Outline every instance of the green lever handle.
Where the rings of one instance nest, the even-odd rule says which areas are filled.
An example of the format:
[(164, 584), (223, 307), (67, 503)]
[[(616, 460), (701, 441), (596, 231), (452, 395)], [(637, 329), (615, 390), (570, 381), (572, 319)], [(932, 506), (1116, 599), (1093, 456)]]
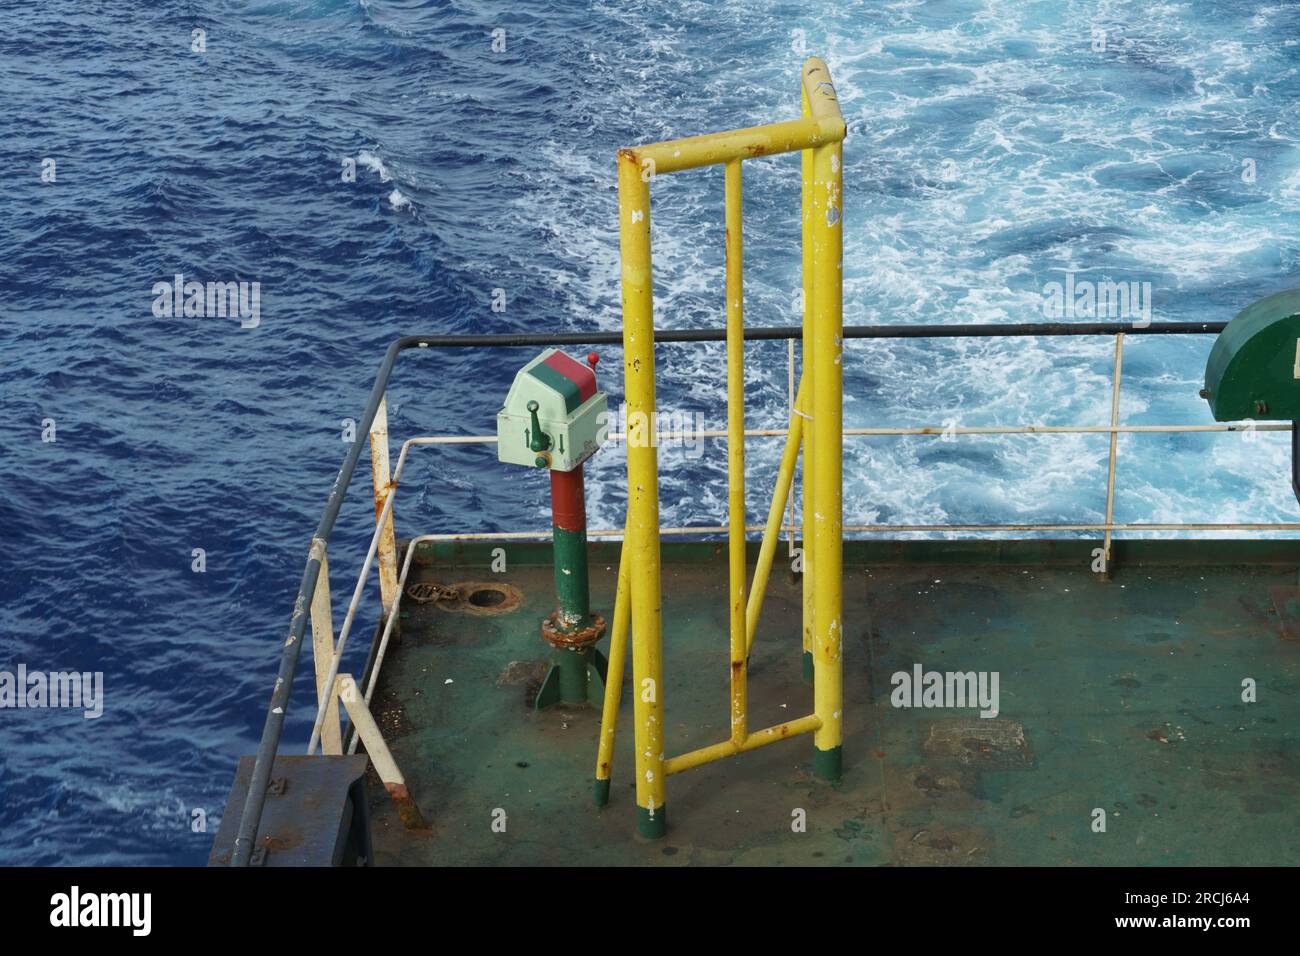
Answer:
[(526, 407), (531, 416), (531, 431), (530, 450), (534, 452), (542, 452), (550, 449), (552, 442), (549, 435), (542, 431), (537, 413), (539, 408), (538, 402), (534, 400), (528, 402)]

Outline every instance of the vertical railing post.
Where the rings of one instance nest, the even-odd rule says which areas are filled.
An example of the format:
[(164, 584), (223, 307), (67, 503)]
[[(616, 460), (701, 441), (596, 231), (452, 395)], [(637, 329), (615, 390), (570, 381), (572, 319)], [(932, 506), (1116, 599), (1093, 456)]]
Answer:
[(747, 738), (747, 665), (748, 653), (746, 589), (746, 550), (744, 366), (743, 237), (743, 187), (741, 159), (733, 159), (725, 164), (725, 231), (727, 387), (729, 571), (730, 665), (731, 696), (730, 739), (739, 747)]
[[(801, 368), (802, 384), (808, 397), (807, 407), (811, 409), (814, 390), (814, 349), (815, 283), (813, 230), (814, 186), (814, 149), (801, 150), (801, 227), (803, 331)], [(802, 667), (804, 681), (811, 683), (813, 679), (813, 655), (814, 533), (814, 478), (812, 430), (810, 420), (803, 429), (802, 468), (801, 488), (802, 494), (801, 547), (802, 573)], [(803, 116), (811, 116), (811, 105), (806, 84), (801, 83)], [(803, 410), (796, 408), (796, 414), (804, 414)]]
[[(797, 395), (795, 384), (795, 343), (793, 338), (787, 340), (787, 353), (788, 395), (790, 411), (792, 416), (796, 408)], [(787, 540), (787, 557), (792, 559), (795, 546), (795, 503), (794, 496), (787, 491), (786, 500), (788, 511), (789, 530)], [(753, 638), (751, 633), (751, 647)]]
[(314, 669), (316, 681), (318, 708), (323, 700), (326, 708), (320, 736), (322, 754), (342, 755), (342, 745), (338, 701), (330, 682), (333, 655), (335, 650), (327, 551), (325, 543), (318, 538), (313, 540), (312, 554), (320, 559), (320, 568), (310, 606)]
[(634, 150), (620, 150), (618, 157), (621, 275), (626, 399), (628, 422), (640, 424), (644, 441), (633, 440), (634, 429), (628, 427), (628, 519), (625, 550), (630, 567), (637, 817), (638, 833), (652, 839), (666, 834), (662, 657), (662, 624), (657, 449), (653, 437), (657, 432), (650, 220), (649, 169), (644, 177)]
[(382, 611), (386, 616), (392, 607), (397, 587), (397, 562), (393, 515), (391, 510), (384, 516), (386, 500), (393, 492), (390, 476), (390, 459), (386, 392), (379, 404), (369, 433), (370, 441), (376, 523), (383, 521), (377, 552)]
[[(816, 570), (813, 604), (814, 704), (820, 723), (814, 738), (816, 775), (827, 780), (839, 780), (842, 761), (842, 360), (843, 342), (842, 319), (842, 144), (838, 139), (814, 149), (812, 220), (814, 288), (813, 341), (813, 418), (811, 433), (815, 465), (814, 472), (813, 559)], [(839, 115), (838, 104), (825, 64), (813, 57), (804, 66), (805, 88), (814, 115)]]
[(1111, 404), (1109, 452), (1105, 518), (1106, 527), (1104, 535), (1100, 576), (1103, 580), (1110, 577), (1112, 562), (1112, 531), (1116, 467), (1120, 398), (1124, 336), (1121, 331), (1115, 335), (1115, 352)]

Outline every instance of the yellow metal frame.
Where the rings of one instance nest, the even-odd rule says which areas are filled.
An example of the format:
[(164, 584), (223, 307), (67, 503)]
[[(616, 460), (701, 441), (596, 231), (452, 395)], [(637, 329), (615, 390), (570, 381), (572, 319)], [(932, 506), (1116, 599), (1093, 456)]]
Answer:
[[(650, 838), (666, 833), (666, 776), (801, 734), (813, 733), (817, 775), (834, 780), (840, 773), (842, 709), (842, 143), (846, 129), (826, 64), (812, 57), (802, 65), (802, 119), (619, 150), (618, 166), (625, 384), (629, 420), (656, 422), (652, 265), (650, 234), (650, 183), (657, 175), (722, 164), (725, 182), (728, 427), (730, 694), (731, 734), (726, 741), (666, 759), (664, 753), (661, 568), (657, 451), (652, 441), (628, 443), (629, 507), (617, 591), (596, 773), (598, 799), (608, 792), (629, 625), (631, 629), (638, 830)], [(753, 581), (747, 597), (745, 541), (742, 164), (746, 159), (796, 151), (802, 155), (803, 330), (802, 375)], [(752, 733), (748, 729), (747, 666), (800, 449), (803, 453), (804, 540), (802, 544), (804, 599), (803, 649), (812, 666), (814, 713)]]

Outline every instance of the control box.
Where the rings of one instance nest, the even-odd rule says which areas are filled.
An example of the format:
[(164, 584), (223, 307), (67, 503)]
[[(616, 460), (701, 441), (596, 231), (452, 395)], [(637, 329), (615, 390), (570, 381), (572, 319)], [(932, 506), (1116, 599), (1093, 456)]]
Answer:
[(568, 472), (575, 469), (598, 450), (608, 428), (607, 396), (597, 390), (594, 369), (555, 349), (547, 349), (518, 372), (497, 417), (498, 457), (501, 462)]

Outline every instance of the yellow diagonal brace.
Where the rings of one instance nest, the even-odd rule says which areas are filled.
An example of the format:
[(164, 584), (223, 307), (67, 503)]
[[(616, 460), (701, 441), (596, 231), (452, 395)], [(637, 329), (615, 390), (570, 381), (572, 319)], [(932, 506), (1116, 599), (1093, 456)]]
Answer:
[(610, 640), (595, 777), (594, 794), (596, 804), (603, 807), (608, 801), (614, 749), (615, 745), (628, 638), (630, 613), (630, 565), (627, 559), (626, 531), (620, 554), (614, 610), (610, 634)]
[(746, 615), (747, 652), (751, 652), (779, 538), (785, 506), (788, 500), (803, 436), (804, 381), (801, 380), (790, 419), (787, 437), (778, 471), (777, 480), (754, 573), (753, 583), (749, 593)]

